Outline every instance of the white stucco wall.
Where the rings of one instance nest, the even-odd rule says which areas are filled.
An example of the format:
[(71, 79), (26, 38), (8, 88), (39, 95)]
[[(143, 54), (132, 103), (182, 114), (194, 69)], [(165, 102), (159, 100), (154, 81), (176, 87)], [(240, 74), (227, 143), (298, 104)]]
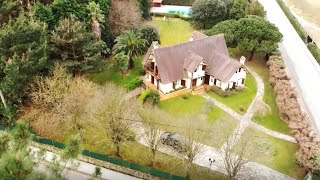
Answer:
[(160, 81), (159, 84), (159, 88), (162, 92), (166, 94), (167, 93), (168, 93), (173, 90), (173, 86), (172, 83), (162, 84)]
[[(233, 82), (236, 82), (236, 86), (241, 87), (245, 86), (244, 85), (243, 83), (242, 85), (242, 79), (245, 79), (246, 77), (246, 73), (243, 69), (243, 67), (240, 72), (238, 71), (226, 82), (221, 82), (221, 81), (217, 79), (216, 82), (216, 86), (221, 88), (221, 89), (225, 90), (229, 88), (232, 88), (233, 84)], [(214, 86), (214, 79), (216, 79), (212, 76), (210, 76), (209, 85), (210, 86)]]
[(243, 69), (242, 67), (241, 70), (241, 71), (236, 73), (232, 76), (228, 82), (234, 82), (238, 83), (235, 85), (242, 87), (245, 85), (240, 83), (242, 83), (242, 79), (245, 79), (246, 77), (246, 73)]

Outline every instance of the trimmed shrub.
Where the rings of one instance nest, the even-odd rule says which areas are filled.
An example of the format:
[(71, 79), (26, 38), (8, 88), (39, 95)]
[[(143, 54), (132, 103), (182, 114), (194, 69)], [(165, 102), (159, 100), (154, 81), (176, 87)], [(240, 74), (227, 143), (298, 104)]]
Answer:
[(166, 16), (168, 18), (180, 18), (182, 20), (189, 21), (190, 19), (190, 17), (185, 16), (181, 14), (164, 13), (158, 13), (155, 12), (151, 13), (151, 16), (159, 17), (163, 17)]
[(130, 91), (135, 89), (136, 88), (141, 86), (143, 82), (142, 79), (141, 79), (138, 77), (135, 78), (130, 81), (130, 82), (125, 85), (126, 89)]
[(228, 90), (224, 91), (220, 88), (216, 86), (213, 86), (210, 88), (210, 92), (211, 91), (221, 97), (225, 98), (231, 96), (233, 96), (236, 92), (233, 90)]
[(154, 106), (159, 104), (160, 102), (160, 94), (158, 93), (159, 92), (151, 89), (149, 89), (147, 90), (140, 95), (139, 100), (142, 104), (150, 104)]

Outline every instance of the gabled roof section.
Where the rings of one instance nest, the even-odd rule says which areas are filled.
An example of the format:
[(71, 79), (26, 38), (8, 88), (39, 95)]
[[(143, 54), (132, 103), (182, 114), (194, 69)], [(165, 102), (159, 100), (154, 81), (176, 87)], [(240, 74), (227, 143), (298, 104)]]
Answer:
[(227, 48), (225, 40), (223, 34), (220, 35), (212, 36), (205, 38), (184, 43), (172, 46), (154, 49), (154, 54), (156, 62), (162, 83), (166, 84), (184, 78), (184, 62), (187, 56), (189, 51), (194, 53), (203, 58), (205, 62), (209, 60), (212, 55), (213, 50), (221, 54), (229, 57)]
[(153, 58), (149, 56), (153, 54), (153, 50), (155, 46), (159, 46), (159, 43), (157, 41), (153, 41), (149, 48), (148, 49), (148, 50), (143, 59), (142, 64), (145, 65), (146, 64), (148, 60), (151, 60), (148, 58)]
[(216, 51), (213, 51), (210, 58), (206, 61), (204, 62), (208, 65), (206, 71), (206, 72), (211, 75), (223, 82), (228, 82), (228, 81), (236, 72), (242, 65), (241, 63), (226, 56)]
[(188, 49), (188, 53), (185, 59), (184, 60), (184, 66), (183, 64), (184, 69), (188, 70), (190, 72), (194, 72), (195, 70), (204, 59), (200, 56), (196, 54), (189, 50)]
[(192, 35), (193, 40), (198, 40), (203, 39), (208, 37), (208, 36), (198, 31), (194, 31)]

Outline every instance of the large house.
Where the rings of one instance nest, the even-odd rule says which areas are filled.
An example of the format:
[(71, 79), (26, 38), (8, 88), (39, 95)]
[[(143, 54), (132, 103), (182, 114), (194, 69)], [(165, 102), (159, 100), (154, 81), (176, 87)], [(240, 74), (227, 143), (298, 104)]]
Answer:
[(246, 72), (242, 69), (246, 58), (241, 57), (240, 62), (232, 59), (229, 56), (227, 46), (223, 35), (207, 36), (199, 32), (194, 32), (189, 42), (184, 43), (167, 47), (161, 47), (157, 42), (153, 42), (143, 60), (143, 64), (146, 71), (145, 81), (147, 81), (146, 85), (148, 85), (155, 87), (164, 94), (166, 94), (183, 88), (192, 89), (196, 87), (204, 85), (213, 86), (217, 86), (224, 90), (240, 87), (244, 86), (246, 76)]

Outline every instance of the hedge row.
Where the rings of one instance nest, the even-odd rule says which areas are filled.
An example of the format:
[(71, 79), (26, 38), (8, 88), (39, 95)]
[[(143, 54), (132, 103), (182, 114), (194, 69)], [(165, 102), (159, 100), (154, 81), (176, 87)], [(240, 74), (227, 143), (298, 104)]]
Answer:
[(165, 13), (157, 13), (153, 12), (152, 11), (151, 16), (159, 17), (163, 17), (165, 16), (169, 18), (179, 18), (183, 20), (187, 21), (191, 18), (185, 16), (181, 14), (177, 14)]
[(293, 134), (299, 144), (299, 149), (296, 155), (297, 160), (306, 168), (310, 170), (319, 170), (320, 166), (315, 160), (318, 155), (320, 147), (320, 141), (318, 135), (311, 122), (307, 115), (303, 111), (300, 106), (298, 98), (298, 94), (295, 87), (293, 86), (283, 65), (283, 63), (278, 63), (283, 60), (281, 56), (271, 56), (267, 64), (269, 68), (270, 76), (270, 82), (275, 92), (277, 105), (282, 119), (287, 122), (292, 131)]
[(192, 6), (192, 4), (196, 1), (194, 0), (163, 0), (162, 4), (163, 3), (165, 5), (172, 5), (187, 6)]
[(320, 64), (320, 50), (315, 44), (311, 43), (309, 43), (308, 46), (307, 46), (310, 51), (319, 64)]
[(276, 0), (281, 8), (282, 10), (285, 14), (295, 29), (296, 31), (304, 42), (306, 42), (307, 38), (307, 35), (303, 28), (301, 26), (297, 19), (296, 19), (284, 2), (281, 0)]

